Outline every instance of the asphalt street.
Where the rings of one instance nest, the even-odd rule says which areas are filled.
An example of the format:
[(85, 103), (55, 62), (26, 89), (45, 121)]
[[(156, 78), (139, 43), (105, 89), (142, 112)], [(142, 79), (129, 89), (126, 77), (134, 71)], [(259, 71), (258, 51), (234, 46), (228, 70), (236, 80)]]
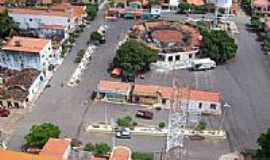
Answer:
[[(104, 79), (111, 79), (108, 73), (106, 72), (108, 65), (112, 60), (119, 40), (121, 40), (127, 31), (132, 25), (134, 21), (129, 21), (121, 20), (117, 22), (105, 22), (103, 16), (103, 12), (100, 12), (96, 20), (92, 22), (80, 36), (70, 54), (65, 59), (63, 63), (56, 72), (51, 82), (50, 81), (51, 87), (46, 89), (37, 101), (31, 112), (33, 113), (26, 114), (24, 119), (19, 122), (17, 126), (17, 131), (11, 137), (8, 145), (10, 148), (19, 150), (22, 143), (24, 143), (24, 137), (34, 123), (35, 124), (46, 122), (51, 122), (60, 126), (62, 132), (62, 136), (77, 138), (82, 140), (85, 142), (106, 142), (111, 145), (114, 136), (98, 135), (92, 134), (85, 132), (85, 127), (91, 122), (105, 121), (105, 115), (104, 113), (106, 104), (101, 105), (90, 100), (90, 96), (95, 88), (99, 80)], [(77, 65), (73, 63), (78, 50), (82, 48), (87, 48), (86, 43), (91, 32), (95, 30), (100, 25), (106, 23), (110, 27), (106, 36), (106, 44), (99, 46), (94, 53), (94, 55), (87, 69), (83, 75), (80, 85), (72, 88), (67, 86), (61, 87), (62, 83), (66, 84), (74, 71)], [(159, 151), (164, 145), (164, 138), (160, 137), (149, 137), (139, 136), (137, 137), (133, 137), (132, 140), (116, 140), (115, 143), (130, 146), (133, 150), (150, 151)], [(125, 111), (115, 105), (108, 107), (108, 119), (120, 117), (127, 115), (134, 115), (136, 106), (129, 111), (128, 109), (125, 115)], [(156, 125), (159, 123), (159, 118), (153, 120), (154, 124), (148, 121), (136, 120), (141, 125)], [(159, 112), (165, 114), (160, 114), (166, 123), (167, 115), (165, 112)], [(124, 106), (119, 106), (123, 108)]]
[[(172, 72), (162, 72), (152, 71), (146, 74), (144, 80), (137, 79), (138, 83), (149, 83), (167, 85), (171, 85), (173, 74), (182, 86), (188, 86), (192, 88), (218, 90), (222, 93), (224, 99), (233, 107), (228, 111), (225, 126), (229, 133), (232, 146), (237, 149), (250, 148), (256, 147), (256, 139), (260, 133), (264, 131), (268, 128), (270, 123), (269, 109), (270, 99), (270, 90), (269, 57), (263, 54), (260, 48), (260, 44), (255, 41), (256, 35), (247, 31), (244, 27), (248, 20), (246, 16), (242, 14), (236, 18), (236, 22), (239, 28), (240, 34), (235, 37), (237, 41), (239, 49), (235, 60), (221, 66), (218, 66), (215, 70), (202, 72), (190, 72), (185, 70), (181, 70)], [(62, 131), (62, 136), (72, 137), (76, 137), (85, 141), (97, 142), (104, 141), (110, 144), (114, 143), (113, 136), (91, 134), (84, 131), (84, 127), (91, 121), (97, 121), (105, 119), (103, 110), (105, 110), (104, 106), (90, 100), (90, 96), (96, 85), (100, 79), (111, 79), (108, 73), (105, 72), (114, 55), (116, 47), (118, 41), (132, 25), (133, 21), (129, 21), (121, 20), (117, 22), (107, 22), (109, 26), (109, 30), (107, 36), (107, 43), (97, 48), (92, 61), (84, 74), (81, 82), (79, 86), (71, 88), (67, 86), (61, 87), (61, 83), (68, 81), (76, 67), (73, 61), (75, 59), (76, 53), (80, 48), (86, 48), (86, 41), (88, 40), (90, 32), (95, 30), (99, 25), (104, 23), (101, 12), (97, 18), (80, 36), (76, 43), (76, 45), (61, 65), (50, 83), (52, 87), (45, 90), (34, 106), (32, 113), (28, 113), (23, 120), (18, 123), (17, 130), (12, 136), (8, 145), (10, 148), (19, 149), (24, 142), (23, 138), (33, 124), (45, 122), (51, 122), (59, 125)], [(159, 152), (165, 145), (165, 138), (157, 137), (140, 137), (133, 137), (132, 140), (116, 140), (115, 144), (121, 144), (129, 146), (134, 150)], [(119, 108), (127, 106), (113, 106), (108, 105), (110, 115), (108, 119), (114, 118), (120, 114), (127, 115), (135, 111)], [(166, 114), (157, 113), (157, 115), (166, 119)], [(160, 120), (154, 120), (153, 123), (157, 124)], [(149, 122), (140, 122), (147, 124)]]

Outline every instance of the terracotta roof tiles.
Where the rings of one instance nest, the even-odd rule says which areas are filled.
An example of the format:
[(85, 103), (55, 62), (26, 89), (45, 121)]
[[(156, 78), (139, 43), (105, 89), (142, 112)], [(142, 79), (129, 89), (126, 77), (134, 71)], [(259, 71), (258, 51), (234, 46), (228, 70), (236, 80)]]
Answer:
[(3, 45), (2, 50), (13, 51), (30, 52), (35, 53), (39, 53), (49, 42), (49, 40), (47, 39), (38, 38), (24, 37), (19, 37), (15, 36), (9, 40)]
[(61, 158), (62, 157), (69, 146), (71, 142), (71, 141), (66, 139), (62, 139), (50, 138), (43, 148), (42, 149), (40, 153), (40, 155), (45, 155), (55, 157)]
[(120, 82), (116, 82), (101, 80), (98, 85), (97, 88), (101, 90), (123, 90), (127, 91), (129, 88), (129, 84), (127, 83)]
[(130, 154), (131, 154), (129, 149), (127, 147), (119, 146), (117, 148), (116, 146), (113, 150), (110, 160), (129, 160)]

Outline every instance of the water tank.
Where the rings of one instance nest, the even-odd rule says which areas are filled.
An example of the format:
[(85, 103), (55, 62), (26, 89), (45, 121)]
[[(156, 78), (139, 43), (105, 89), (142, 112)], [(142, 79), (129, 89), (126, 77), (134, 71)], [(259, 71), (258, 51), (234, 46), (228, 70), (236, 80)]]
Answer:
[(216, 2), (215, 3), (216, 7), (223, 8), (231, 8), (232, 4), (232, 0), (215, 0)]

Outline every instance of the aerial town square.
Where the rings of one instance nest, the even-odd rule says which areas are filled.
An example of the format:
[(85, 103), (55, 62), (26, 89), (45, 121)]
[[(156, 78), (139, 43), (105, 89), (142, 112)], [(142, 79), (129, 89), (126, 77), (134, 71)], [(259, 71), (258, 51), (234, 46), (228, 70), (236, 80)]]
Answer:
[(270, 1), (266, 0), (0, 0), (0, 160), (270, 160)]

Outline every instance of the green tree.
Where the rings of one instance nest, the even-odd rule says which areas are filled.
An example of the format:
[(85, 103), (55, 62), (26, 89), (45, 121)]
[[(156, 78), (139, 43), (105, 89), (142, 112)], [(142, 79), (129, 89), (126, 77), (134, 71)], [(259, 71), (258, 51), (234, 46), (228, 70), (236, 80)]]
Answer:
[(257, 149), (256, 158), (258, 160), (269, 160), (270, 156), (270, 127), (266, 133), (262, 133), (257, 140), (258, 146), (259, 144), (259, 149)]
[(94, 20), (97, 15), (98, 9), (98, 4), (88, 4), (86, 7), (86, 12), (89, 20)]
[(185, 12), (190, 11), (194, 9), (194, 6), (192, 4), (184, 2), (180, 2), (182, 3), (179, 3), (178, 8), (183, 12)]
[(260, 18), (260, 16), (252, 16), (250, 21), (250, 25), (252, 29), (257, 30), (262, 30), (263, 28), (263, 23)]
[(117, 67), (121, 68), (126, 71), (130, 73), (137, 73), (140, 71), (145, 71), (149, 69), (151, 63), (156, 61), (157, 57), (157, 51), (152, 49), (149, 47), (144, 43), (136, 40), (131, 39), (127, 41), (122, 45), (120, 47), (117, 51), (116, 55), (113, 60), (113, 64)]
[(42, 148), (46, 142), (47, 142), (50, 137), (53, 138), (58, 138), (61, 132), (60, 131), (59, 127), (53, 124), (49, 123), (44, 123), (40, 125), (33, 125), (29, 133), (25, 136), (26, 144), (26, 145), (39, 148)]
[(118, 126), (132, 128), (133, 126), (133, 121), (131, 117), (129, 116), (127, 116), (123, 118), (119, 118), (117, 121)]
[(100, 42), (101, 41), (103, 36), (98, 32), (94, 31), (96, 32), (92, 32), (90, 36), (90, 40), (94, 42), (95, 41)]
[(97, 156), (103, 156), (108, 154), (109, 151), (110, 153), (111, 149), (111, 148), (108, 144), (104, 143), (98, 143), (100, 144), (96, 144), (95, 147), (94, 154)]
[(157, 5), (161, 4), (160, 3), (160, 0), (149, 0), (148, 3), (150, 6)]
[(160, 122), (159, 125), (160, 130), (161, 129), (165, 128), (166, 124), (164, 122)]
[(19, 30), (17, 25), (13, 20), (12, 18), (8, 16), (8, 12), (6, 9), (4, 12), (0, 14), (0, 35), (1, 39), (3, 39), (7, 36), (11, 35), (11, 36), (13, 35)]
[(91, 143), (89, 143), (84, 146), (84, 151), (92, 152), (95, 151), (95, 146)]
[(141, 152), (133, 152), (132, 155), (132, 160), (153, 160), (154, 158), (154, 157), (153, 153)]
[(195, 130), (200, 130), (198, 131), (202, 130), (205, 130), (207, 125), (207, 123), (203, 121), (200, 121), (198, 125), (196, 126)]
[(227, 32), (218, 30), (217, 32), (216, 30), (210, 31), (206, 30), (208, 29), (202, 28), (198, 30), (200, 30), (203, 37), (200, 48), (202, 58), (203, 57), (209, 57), (215, 61), (216, 61), (217, 64), (221, 64), (234, 57), (237, 51), (237, 46), (234, 39), (229, 36)]

